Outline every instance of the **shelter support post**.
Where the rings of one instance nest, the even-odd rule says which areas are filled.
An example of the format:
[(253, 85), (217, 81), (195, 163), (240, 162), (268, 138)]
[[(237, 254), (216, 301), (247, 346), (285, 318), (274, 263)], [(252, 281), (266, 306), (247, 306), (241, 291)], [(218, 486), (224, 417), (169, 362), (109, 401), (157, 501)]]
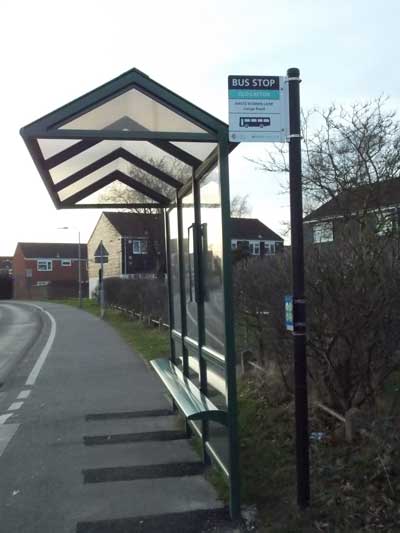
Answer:
[(224, 304), (225, 323), (224, 324), (226, 360), (225, 370), (226, 376), (228, 420), (229, 444), (229, 468), (230, 476), (229, 480), (230, 494), (230, 516), (234, 521), (240, 517), (240, 484), (239, 461), (239, 443), (237, 419), (236, 367), (233, 302), (232, 297), (232, 267), (231, 244), (231, 226), (229, 176), (229, 167), (228, 163), (229, 149), (228, 137), (224, 135), (219, 142), (219, 161), (220, 189), (223, 244), (223, 270)]

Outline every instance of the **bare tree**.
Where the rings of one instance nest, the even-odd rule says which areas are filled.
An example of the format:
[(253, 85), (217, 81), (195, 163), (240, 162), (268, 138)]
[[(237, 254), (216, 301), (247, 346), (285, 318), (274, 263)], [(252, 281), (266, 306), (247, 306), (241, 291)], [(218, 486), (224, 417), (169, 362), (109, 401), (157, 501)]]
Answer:
[(231, 216), (237, 218), (245, 218), (251, 216), (252, 208), (248, 201), (249, 195), (242, 196), (240, 195), (235, 195), (231, 201)]
[[(333, 104), (326, 110), (314, 109), (302, 115), (303, 155), (303, 188), (306, 206), (311, 209), (329, 200), (340, 201), (341, 193), (356, 189), (362, 186), (375, 185), (400, 176), (400, 124), (395, 111), (388, 110), (388, 99), (380, 97), (365, 103), (355, 103), (349, 107), (339, 106)], [(270, 151), (264, 160), (253, 160), (261, 170), (272, 172), (289, 172), (287, 145), (274, 145), (274, 149)], [(368, 194), (364, 194), (364, 206), (367, 211), (371, 199)], [(362, 217), (366, 211), (360, 210)]]

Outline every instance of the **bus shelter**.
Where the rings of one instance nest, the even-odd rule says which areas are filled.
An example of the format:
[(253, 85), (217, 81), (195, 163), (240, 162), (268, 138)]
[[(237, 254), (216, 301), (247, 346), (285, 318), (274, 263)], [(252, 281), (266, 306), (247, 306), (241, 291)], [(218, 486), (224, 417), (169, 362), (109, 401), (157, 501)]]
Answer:
[[(43, 181), (56, 207), (60, 209), (111, 208), (135, 208), (160, 209), (164, 211), (169, 298), (170, 359), (151, 362), (171, 395), (175, 406), (185, 417), (188, 431), (201, 439), (204, 462), (216, 465), (227, 478), (230, 489), (230, 511), (233, 519), (240, 515), (236, 382), (236, 363), (233, 322), (228, 154), (237, 145), (228, 141), (228, 125), (164, 87), (135, 68), (22, 128), (21, 134)], [(111, 187), (117, 187), (120, 194), (107, 195)]]

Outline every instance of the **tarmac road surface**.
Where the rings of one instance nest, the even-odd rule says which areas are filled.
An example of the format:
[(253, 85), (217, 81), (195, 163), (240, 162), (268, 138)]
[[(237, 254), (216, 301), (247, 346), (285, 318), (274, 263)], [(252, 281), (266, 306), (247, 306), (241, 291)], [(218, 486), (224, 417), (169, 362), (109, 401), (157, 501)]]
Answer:
[(33, 306), (20, 303), (14, 303), (9, 301), (5, 302), (0, 301), (0, 383), (4, 384), (8, 375), (19, 361), (24, 357), (29, 349), (36, 341), (41, 331), (43, 325), (40, 310)]

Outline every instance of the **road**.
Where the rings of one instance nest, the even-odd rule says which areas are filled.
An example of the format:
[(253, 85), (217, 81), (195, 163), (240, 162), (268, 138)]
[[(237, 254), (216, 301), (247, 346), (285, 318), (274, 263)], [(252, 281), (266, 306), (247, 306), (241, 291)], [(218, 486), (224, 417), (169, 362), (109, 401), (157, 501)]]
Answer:
[(0, 302), (0, 383), (4, 384), (9, 374), (15, 366), (24, 356), (27, 352), (29, 348), (33, 346), (38, 338), (43, 326), (40, 310), (34, 306), (10, 302)]
[[(99, 533), (134, 532), (193, 533), (203, 531), (224, 532), (237, 531), (226, 519), (226, 510), (213, 488), (203, 476), (203, 467), (172, 411), (160, 381), (149, 367), (125, 342), (109, 324), (81, 310), (51, 303), (39, 304), (44, 307), (28, 309), (28, 305), (9, 303), (1, 305), (3, 326), (2, 350), (7, 352), (4, 358), (19, 363), (10, 366), (4, 385), (0, 389), (0, 533)], [(27, 348), (28, 332), (33, 345)]]

